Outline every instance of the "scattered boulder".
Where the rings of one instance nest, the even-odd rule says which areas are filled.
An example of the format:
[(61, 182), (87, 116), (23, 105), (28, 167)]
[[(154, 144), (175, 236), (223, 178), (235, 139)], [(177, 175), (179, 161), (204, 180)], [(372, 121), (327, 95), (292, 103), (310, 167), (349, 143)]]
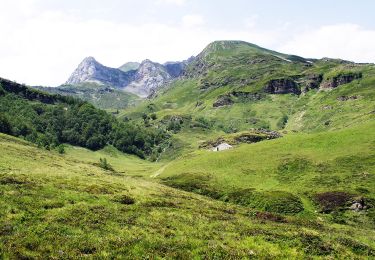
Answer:
[(273, 139), (274, 139), (282, 137), (282, 136), (279, 132), (267, 129), (260, 128), (258, 129), (252, 129), (253, 132), (259, 134), (263, 134), (267, 136), (266, 140)]
[(347, 73), (342, 73), (335, 76), (331, 78), (327, 78), (320, 86), (320, 88), (325, 89), (329, 89), (336, 88), (341, 85), (347, 84), (353, 81), (354, 80), (363, 78), (362, 77), (362, 73), (358, 73), (351, 72)]
[(336, 99), (339, 101), (343, 101), (354, 100), (358, 99), (358, 96), (354, 95), (352, 96), (341, 96)]
[(256, 101), (262, 99), (262, 95), (258, 93), (254, 93), (238, 91), (232, 91), (232, 92), (228, 94), (241, 100), (242, 101)]
[(232, 91), (232, 92), (219, 96), (218, 98), (213, 105), (213, 107), (219, 107), (229, 105), (231, 105), (236, 102), (242, 102), (257, 101), (261, 99), (262, 99), (263, 95), (256, 93), (237, 91)]
[(259, 219), (262, 220), (272, 221), (274, 222), (285, 223), (287, 222), (285, 218), (286, 217), (284, 217), (280, 215), (269, 212), (257, 212), (255, 216)]
[(220, 96), (213, 104), (213, 107), (219, 107), (232, 105), (234, 103), (230, 96), (226, 95), (222, 95), (224, 96)]
[(325, 106), (323, 106), (322, 109), (325, 110), (332, 110), (333, 108), (333, 106), (327, 105)]
[(278, 132), (265, 129), (251, 129), (250, 131), (246, 132), (244, 132), (228, 135), (224, 137), (220, 137), (215, 140), (212, 140), (206, 141), (200, 144), (199, 148), (203, 149), (214, 150), (221, 145), (224, 144), (233, 146), (242, 143), (247, 143), (249, 144), (258, 142), (266, 140), (275, 139), (283, 136)]
[(352, 201), (352, 205), (348, 208), (351, 210), (358, 212), (362, 210), (364, 210), (368, 207), (365, 204), (365, 199), (362, 197), (358, 197), (360, 198), (356, 198)]
[(299, 95), (301, 94), (301, 91), (296, 82), (290, 79), (286, 78), (281, 78), (283, 79), (277, 79), (271, 80), (265, 85), (264, 90), (265, 92), (271, 94), (290, 94), (288, 93)]

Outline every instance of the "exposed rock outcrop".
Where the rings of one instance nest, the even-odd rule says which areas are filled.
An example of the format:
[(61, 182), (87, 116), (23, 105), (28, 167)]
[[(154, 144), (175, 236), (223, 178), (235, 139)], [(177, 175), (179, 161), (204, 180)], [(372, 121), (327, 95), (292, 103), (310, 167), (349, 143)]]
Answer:
[(234, 104), (236, 102), (240, 102), (242, 103), (252, 101), (256, 101), (262, 99), (263, 96), (261, 94), (257, 93), (246, 92), (240, 91), (232, 91), (232, 92), (219, 96), (217, 100), (214, 102), (213, 107), (218, 107), (230, 105)]
[(199, 148), (204, 149), (212, 149), (220, 145), (221, 144), (226, 143), (233, 146), (233, 145), (237, 145), (243, 143), (247, 143), (249, 144), (267, 140), (274, 139), (282, 137), (282, 135), (276, 131), (272, 131), (264, 129), (253, 129), (247, 132), (243, 132), (225, 136), (217, 138), (216, 140), (212, 140), (206, 141), (200, 144)]
[(336, 99), (339, 101), (344, 101), (353, 100), (357, 100), (358, 98), (358, 96), (354, 95), (352, 96), (341, 96)]
[(269, 81), (264, 88), (264, 92), (271, 94), (288, 94), (290, 93), (298, 95), (302, 93), (296, 82), (288, 78), (283, 78), (281, 79), (274, 79)]
[(323, 80), (323, 75), (321, 74), (310, 74), (309, 76), (308, 74), (301, 84), (303, 87), (303, 92), (306, 92), (313, 89), (318, 89), (320, 85)]
[(163, 65), (169, 74), (174, 78), (176, 78), (182, 76), (186, 68), (194, 59), (194, 57), (192, 57), (187, 60), (185, 60), (181, 62), (167, 62), (163, 64)]
[(145, 98), (152, 94), (157, 90), (164, 85), (173, 78), (167, 71), (165, 67), (161, 64), (155, 63), (149, 60), (144, 60), (141, 64), (135, 74), (132, 81), (126, 86), (125, 86), (124, 90)]
[(83, 60), (72, 74), (65, 84), (70, 85), (74, 85), (85, 82), (92, 82), (122, 89), (125, 91), (132, 93), (144, 98), (153, 95), (162, 87), (167, 84), (172, 80), (182, 75), (186, 67), (192, 59), (180, 62), (168, 62), (163, 65), (147, 60), (144, 61), (140, 64), (136, 62), (129, 62), (117, 69), (104, 66), (98, 62), (92, 57), (88, 57)]
[(213, 107), (219, 107), (231, 105), (234, 103), (230, 96), (226, 95), (222, 95), (224, 96), (220, 96), (213, 104)]
[(104, 66), (98, 62), (92, 57), (88, 57), (81, 62), (78, 67), (72, 74), (66, 83), (67, 84), (76, 84), (84, 82), (95, 82), (103, 84), (112, 86), (117, 88), (121, 88), (129, 84), (133, 79), (134, 75), (134, 71), (124, 72), (118, 69), (111, 68)]
[(365, 199), (362, 197), (359, 197), (355, 198), (352, 202), (351, 206), (348, 208), (354, 211), (359, 212), (359, 211), (367, 209), (367, 204), (366, 206)]
[(330, 89), (335, 88), (341, 85), (347, 84), (353, 81), (354, 80), (362, 78), (362, 73), (358, 73), (350, 72), (348, 73), (342, 73), (335, 76), (331, 78), (327, 78), (320, 86), (320, 88), (325, 89)]

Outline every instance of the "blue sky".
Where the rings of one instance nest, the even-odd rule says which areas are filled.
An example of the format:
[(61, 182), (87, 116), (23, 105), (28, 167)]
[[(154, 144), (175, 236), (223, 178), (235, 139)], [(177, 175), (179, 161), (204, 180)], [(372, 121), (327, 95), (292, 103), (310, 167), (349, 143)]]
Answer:
[(104, 1), (98, 0), (85, 1), (81, 0), (14, 0), (10, 1), (0, 0), (0, 33), (4, 36), (0, 42), (0, 76), (28, 84), (56, 86), (64, 82), (82, 59), (87, 56), (94, 56), (100, 62), (108, 66), (117, 67), (128, 61), (141, 61), (147, 58), (160, 62), (172, 60), (181, 60), (197, 54), (211, 41), (227, 39), (243, 40), (279, 51), (313, 58), (330, 57), (338, 57), (360, 62), (375, 62), (375, 20), (372, 13), (375, 9), (375, 1), (365, 0), (354, 1), (344, 0), (317, 1), (277, 0), (234, 0), (228, 1), (200, 0), (108, 0)]

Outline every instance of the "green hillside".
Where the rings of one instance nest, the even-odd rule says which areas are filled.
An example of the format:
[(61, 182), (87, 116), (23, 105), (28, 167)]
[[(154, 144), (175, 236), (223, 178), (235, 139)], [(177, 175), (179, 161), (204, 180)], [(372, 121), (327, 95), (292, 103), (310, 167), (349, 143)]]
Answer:
[[(214, 152), (203, 149), (182, 157), (172, 162), (157, 176), (164, 183), (173, 187), (206, 195), (221, 200), (250, 206), (259, 209), (283, 214), (295, 214), (305, 217), (316, 217), (322, 206), (316, 202), (316, 197), (322, 194), (335, 193), (339, 194), (343, 193), (351, 195), (342, 203), (330, 211), (331, 215), (322, 215), (322, 217), (330, 219), (336, 214), (340, 214), (340, 221), (349, 225), (361, 225), (365, 228), (373, 229), (375, 224), (375, 211), (372, 207), (375, 200), (375, 177), (374, 173), (375, 167), (375, 124), (373, 122), (351, 128), (335, 131), (313, 134), (292, 134), (279, 139), (250, 144), (242, 144), (231, 150), (220, 152)], [(354, 198), (363, 197), (369, 205), (370, 209), (364, 214), (353, 213), (347, 209)]]
[(106, 154), (110, 164), (119, 155), (114, 151), (93, 152), (81, 150), (75, 151), (68, 149), (66, 155), (39, 149), (31, 144), (16, 138), (0, 134), (0, 148), (2, 155), (0, 159), (0, 256), (6, 259), (33, 258), (111, 258), (124, 257), (138, 259), (147, 257), (156, 258), (246, 258), (250, 257), (265, 258), (297, 258), (316, 257), (353, 258), (364, 259), (375, 255), (374, 229), (365, 229), (360, 226), (337, 224), (332, 224), (324, 218), (312, 218), (308, 219), (264, 213), (247, 207), (221, 202), (140, 179), (130, 178), (127, 172), (144, 167), (148, 172), (148, 164), (135, 161), (129, 164), (117, 165), (113, 171), (104, 170), (98, 166), (97, 156)]
[(115, 112), (119, 109), (123, 109), (134, 106), (141, 101), (136, 95), (126, 92), (110, 87), (91, 82), (87, 82), (74, 85), (64, 85), (57, 87), (38, 87), (38, 89), (51, 93), (56, 94), (75, 97), (91, 103), (97, 107), (102, 109), (106, 109), (111, 112)]
[(153, 127), (146, 127), (142, 125), (131, 122), (126, 122), (118, 120), (113, 116), (100, 109), (95, 108), (92, 104), (67, 96), (49, 94), (11, 81), (0, 78), (0, 132), (23, 138), (37, 144), (39, 147), (47, 149), (59, 149), (62, 153), (64, 143), (88, 148), (92, 150), (97, 150), (103, 148), (108, 145), (112, 145), (123, 152), (136, 155), (142, 158), (157, 158), (160, 153), (169, 146), (169, 134), (162, 129), (157, 129)]
[[(285, 133), (296, 132), (317, 132), (337, 130), (372, 120), (375, 109), (375, 66), (371, 64), (356, 64), (348, 61), (324, 58), (320, 60), (308, 59), (274, 52), (246, 42), (230, 41), (213, 42), (203, 50), (188, 67), (184, 77), (175, 81), (167, 88), (160, 91), (154, 99), (145, 101), (135, 107), (121, 111), (119, 116), (137, 121), (146, 116), (157, 118), (153, 124), (173, 130), (174, 134), (176, 152), (171, 155), (174, 158), (197, 149), (202, 142), (228, 134), (262, 128), (281, 131)], [(171, 159), (169, 153), (164, 159)]]
[[(373, 259), (375, 255), (375, 65), (355, 63), (337, 59), (307, 59), (293, 55), (283, 54), (241, 41), (218, 41), (210, 44), (190, 62), (182, 76), (162, 88), (152, 99), (140, 100), (128, 94), (94, 84), (61, 87), (50, 94), (0, 78), (0, 196), (0, 259), (73, 259), (86, 257), (90, 259), (124, 258), (135, 259)], [(218, 152), (220, 144), (230, 149)]]

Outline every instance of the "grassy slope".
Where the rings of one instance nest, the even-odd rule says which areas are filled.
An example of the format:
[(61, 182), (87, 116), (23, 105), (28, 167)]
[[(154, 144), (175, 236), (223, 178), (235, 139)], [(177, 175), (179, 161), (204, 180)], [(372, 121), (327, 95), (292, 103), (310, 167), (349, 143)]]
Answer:
[[(308, 66), (294, 57), (295, 62), (287, 62), (288, 56), (245, 43), (218, 43), (210, 44), (198, 57), (208, 68), (203, 72), (194, 72), (198, 66), (193, 63), (190, 67), (192, 77), (178, 80), (152, 100), (145, 101), (137, 106), (121, 112), (120, 117), (125, 116), (135, 119), (139, 118), (144, 113), (148, 114), (155, 113), (159, 121), (169, 115), (191, 116), (193, 121), (201, 117), (212, 123), (211, 129), (204, 129), (196, 128), (186, 125), (175, 137), (179, 144), (179, 148), (176, 154), (182, 155), (195, 150), (198, 146), (199, 142), (232, 132), (247, 130), (251, 128), (268, 128), (278, 130), (309, 132), (315, 132), (335, 130), (360, 123), (370, 121), (375, 110), (375, 67), (371, 65), (357, 65), (338, 60), (318, 60)], [(214, 108), (213, 104), (219, 96), (233, 91), (260, 92), (268, 80), (286, 77), (305, 77), (302, 75), (323, 74), (324, 79), (329, 78), (342, 72), (359, 72), (363, 73), (363, 78), (329, 91), (311, 90), (299, 96), (290, 94), (278, 95), (266, 95), (259, 101), (236, 101), (233, 105)], [(337, 100), (342, 96), (350, 97), (354, 95), (358, 99), (343, 101)], [(286, 125), (280, 124), (283, 118), (287, 118)], [(208, 84), (208, 88), (202, 89), (203, 84)]]
[(45, 91), (55, 94), (67, 95), (76, 97), (89, 102), (99, 108), (114, 111), (118, 109), (123, 109), (134, 106), (140, 102), (140, 98), (133, 94), (116, 89), (94, 83), (87, 82), (76, 85), (64, 85), (59, 87), (53, 88), (39, 88)]
[[(335, 131), (311, 134), (291, 134), (279, 139), (247, 145), (242, 145), (234, 149), (218, 153), (202, 150), (186, 155), (168, 165), (158, 177), (162, 179), (169, 185), (219, 198), (226, 201), (231, 194), (242, 190), (244, 192), (236, 194), (237, 198), (233, 198), (256, 208), (264, 209), (264, 204), (271, 203), (277, 198), (268, 196), (270, 192), (284, 191), (296, 196), (304, 203), (304, 210), (299, 215), (313, 218), (317, 216), (316, 211), (318, 207), (314, 205), (313, 196), (318, 193), (334, 191), (342, 191), (367, 197), (370, 201), (375, 199), (375, 131), (375, 122), (370, 122), (356, 127)], [(350, 211), (344, 214), (349, 223), (362, 223), (364, 228), (374, 228), (375, 222), (375, 212), (372, 208), (367, 215), (352, 215)], [(259, 197), (260, 204), (253, 203)], [(284, 209), (274, 211), (282, 213)], [(281, 198), (286, 194), (279, 193)], [(196, 185), (198, 179), (201, 183)], [(256, 197), (251, 196), (255, 193)]]
[[(249, 208), (223, 203), (142, 180), (128, 177), (120, 173), (105, 171), (86, 161), (96, 158), (97, 154), (93, 154), (91, 159), (88, 151), (74, 151), (68, 149), (68, 155), (60, 155), (37, 148), (21, 140), (0, 134), (1, 155), (0, 160), (0, 255), (4, 258), (48, 258), (99, 257), (103, 258), (125, 256), (132, 259), (149, 257), (184, 258), (237, 258), (253, 256), (275, 258), (303, 258), (310, 256), (356, 257), (361, 258), (374, 254), (374, 232), (357, 227), (337, 225), (330, 225), (321, 220), (307, 221), (290, 216), (283, 220), (271, 221), (266, 219), (271, 216), (258, 215)], [(123, 204), (126, 197), (135, 198), (135, 204)], [(108, 154), (107, 150), (98, 153)]]
[[(152, 257), (181, 258), (237, 258), (255, 256), (262, 258), (304, 258), (309, 257), (364, 258), (375, 255), (375, 154), (374, 93), (375, 75), (373, 65), (354, 66), (336, 61), (317, 61), (310, 67), (301, 66), (300, 62), (291, 63), (282, 59), (301, 59), (277, 53), (244, 43), (232, 48), (216, 44), (204, 51), (210, 55), (204, 57), (211, 66), (207, 74), (198, 77), (177, 81), (159, 97), (128, 110), (120, 115), (136, 118), (143, 114), (156, 113), (158, 122), (168, 115), (193, 116), (174, 137), (174, 146), (165, 153), (161, 163), (150, 163), (123, 154), (110, 147), (96, 152), (69, 146), (64, 156), (38, 149), (18, 139), (0, 134), (0, 257), (68, 258), (73, 256), (110, 257), (125, 255), (129, 258)], [(304, 95), (270, 95), (259, 101), (239, 102), (227, 107), (215, 108), (211, 106), (218, 96), (234, 90), (254, 92), (259, 91), (269, 79), (299, 74), (324, 73), (326, 78), (347, 70), (361, 70), (364, 78), (330, 91), (311, 91)], [(198, 150), (199, 142), (218, 137), (234, 130), (245, 130), (251, 127), (269, 127), (276, 130), (279, 120), (286, 115), (289, 119), (285, 127), (287, 134), (281, 139), (241, 145), (232, 150), (218, 153)], [(329, 214), (321, 214), (314, 198), (316, 193), (341, 191), (364, 197), (372, 208), (360, 213), (339, 209)], [(104, 157), (114, 166), (115, 172), (105, 171), (96, 166), (99, 159)], [(213, 124), (210, 128), (192, 127), (201, 116)], [(135, 199), (136, 204), (128, 205), (120, 203), (125, 195)], [(246, 65), (254, 58), (268, 60), (267, 64)], [(356, 100), (338, 101), (338, 96), (357, 96)], [(242, 85), (243, 78), (263, 76)], [(207, 83), (211, 88), (202, 91), (201, 86)], [(232, 78), (232, 82), (222, 85), (227, 78)], [(179, 188), (178, 190), (162, 185), (162, 183)], [(265, 210), (275, 213), (257, 213)]]

